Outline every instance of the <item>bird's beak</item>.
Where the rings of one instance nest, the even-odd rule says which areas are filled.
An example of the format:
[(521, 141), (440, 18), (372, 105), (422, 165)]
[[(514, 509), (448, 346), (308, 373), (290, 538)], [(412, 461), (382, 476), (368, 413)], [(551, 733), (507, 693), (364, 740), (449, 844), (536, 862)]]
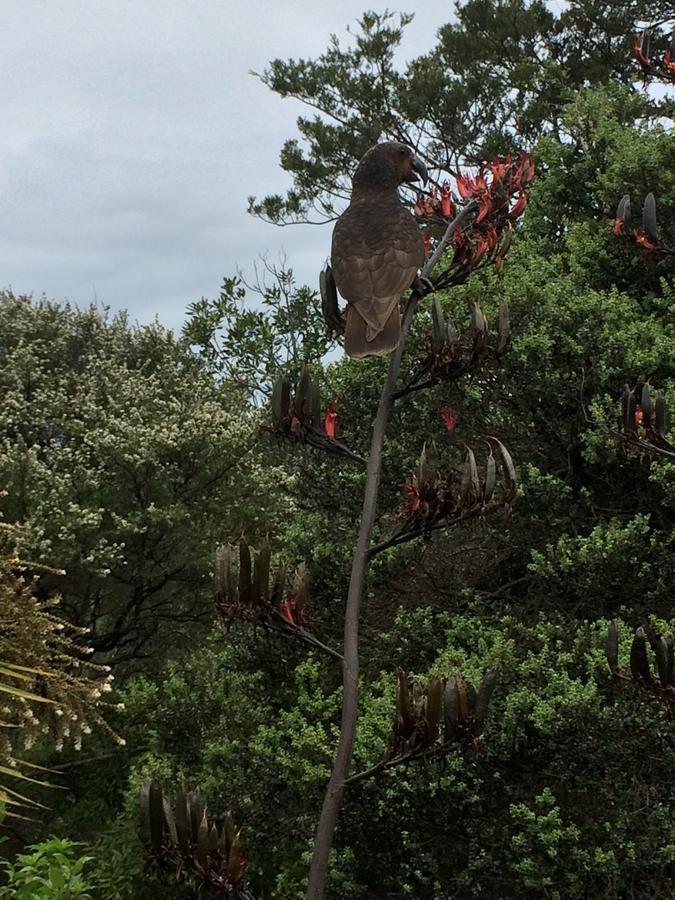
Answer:
[[(424, 186), (428, 180), (428, 172), (426, 166), (419, 156), (414, 156), (412, 162), (412, 168), (420, 177)], [(414, 176), (412, 176), (414, 180), (418, 179)]]

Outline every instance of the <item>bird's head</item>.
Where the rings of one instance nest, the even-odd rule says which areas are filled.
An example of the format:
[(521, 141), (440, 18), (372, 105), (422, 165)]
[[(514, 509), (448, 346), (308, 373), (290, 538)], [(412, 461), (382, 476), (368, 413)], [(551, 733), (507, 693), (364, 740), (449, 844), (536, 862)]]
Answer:
[(397, 142), (384, 142), (376, 145), (368, 150), (359, 163), (353, 177), (353, 187), (357, 189), (364, 187), (391, 187), (396, 188), (403, 183), (413, 183), (421, 178), (424, 184), (428, 179), (428, 174), (424, 163), (408, 145)]

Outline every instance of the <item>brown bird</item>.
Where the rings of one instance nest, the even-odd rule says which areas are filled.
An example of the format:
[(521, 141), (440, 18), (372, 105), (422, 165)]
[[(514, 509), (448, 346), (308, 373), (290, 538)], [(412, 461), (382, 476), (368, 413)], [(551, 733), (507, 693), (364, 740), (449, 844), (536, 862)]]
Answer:
[(419, 174), (426, 183), (428, 175), (424, 164), (407, 145), (395, 142), (376, 144), (363, 156), (353, 176), (351, 203), (335, 224), (332, 241), (332, 269), (337, 289), (348, 304), (346, 313), (345, 350), (350, 357), (356, 358), (391, 353), (400, 343), (401, 327), (399, 302), (402, 292), (411, 287), (424, 260), (423, 238), (414, 217), (402, 204), (398, 191), (400, 184), (416, 182)]

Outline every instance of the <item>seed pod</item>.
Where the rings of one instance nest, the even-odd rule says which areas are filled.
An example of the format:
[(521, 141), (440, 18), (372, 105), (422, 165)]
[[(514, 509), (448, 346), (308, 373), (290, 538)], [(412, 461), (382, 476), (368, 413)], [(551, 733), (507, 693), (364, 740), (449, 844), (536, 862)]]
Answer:
[(319, 429), (321, 426), (321, 403), (320, 388), (317, 380), (311, 380), (310, 400), (308, 406), (308, 413), (311, 424), (314, 428)]
[(427, 465), (426, 442), (423, 445), (418, 462), (416, 475), (418, 486), (420, 486), (425, 483), (427, 476)]
[(646, 645), (646, 635), (644, 629), (640, 626), (636, 631), (631, 648), (630, 657), (630, 667), (633, 678), (637, 681), (641, 679), (651, 684), (652, 682), (652, 677), (647, 654)]
[(191, 830), (187, 800), (185, 791), (182, 787), (177, 790), (175, 800), (175, 819), (177, 839), (177, 844), (181, 852), (185, 855), (189, 852), (191, 837)]
[(432, 303), (432, 308), (431, 312), (432, 320), (432, 350), (434, 354), (439, 354), (443, 349), (445, 330), (445, 319), (440, 301), (438, 297), (434, 296)]
[(473, 684), (469, 681), (465, 681), (467, 701), (467, 710), (468, 716), (473, 716), (475, 713), (477, 698), (477, 693)]
[(628, 385), (625, 385), (622, 401), (622, 429), (627, 433), (635, 433), (637, 425), (636, 420), (636, 413), (637, 405), (634, 391), (630, 389)]
[(487, 325), (485, 317), (478, 302), (474, 301), (472, 307), (471, 319), (472, 323), (473, 339), (473, 346), (474, 352), (480, 352), (485, 346), (487, 334)]
[(224, 818), (221, 832), (220, 847), (222, 853), (225, 858), (229, 857), (230, 852), (235, 836), (235, 831), (231, 811), (228, 811)]
[(483, 733), (490, 703), (491, 697), (497, 682), (497, 673), (493, 670), (486, 671), (480, 684), (475, 707), (475, 716), (473, 728), (473, 733), (476, 738)]
[(140, 787), (139, 805), (140, 815), (140, 833), (144, 846), (149, 847), (152, 841), (150, 822), (150, 814), (149, 799), (150, 783), (143, 783)]
[(435, 743), (438, 737), (440, 719), (441, 721), (443, 702), (443, 683), (441, 677), (435, 676), (431, 680), (427, 688), (426, 711), (426, 736), (427, 744), (431, 745)]
[(456, 676), (456, 681), (458, 693), (458, 707), (460, 723), (465, 721), (468, 717), (469, 713), (469, 709), (466, 683), (461, 675)]
[(616, 217), (623, 222), (627, 229), (630, 229), (631, 223), (631, 211), (630, 196), (626, 193), (620, 200), (617, 208)]
[(403, 739), (407, 739), (412, 731), (413, 725), (413, 718), (408, 685), (408, 678), (407, 673), (400, 669), (397, 671), (396, 692), (396, 730), (398, 735)]
[(605, 652), (610, 671), (614, 676), (618, 671), (619, 628), (615, 620), (609, 621), (605, 644)]
[(460, 720), (459, 711), (459, 694), (457, 686), (456, 678), (450, 677), (446, 683), (444, 691), (444, 742), (447, 742), (453, 738)]
[(198, 790), (188, 792), (186, 796), (192, 837), (191, 838), (193, 844), (196, 844), (200, 826), (205, 810), (205, 803)]
[(149, 821), (151, 844), (152, 849), (156, 856), (161, 852), (164, 827), (163, 793), (161, 785), (157, 779), (153, 778), (149, 786), (148, 804), (149, 806)]
[(251, 602), (251, 556), (249, 546), (244, 537), (242, 537), (239, 546), (239, 566), (238, 599), (240, 604), (247, 605)]
[(511, 337), (510, 328), (510, 317), (508, 304), (506, 300), (500, 301), (499, 314), (498, 336), (497, 345), (497, 352), (500, 354), (504, 353), (508, 346)]
[(663, 391), (659, 390), (657, 393), (655, 403), (655, 429), (657, 433), (661, 438), (665, 438), (668, 426), (667, 417), (667, 410), (665, 398)]
[(517, 477), (515, 467), (508, 451), (504, 445), (496, 438), (492, 438), (496, 444), (501, 458), (504, 476), (505, 502), (508, 503), (512, 501), (516, 494), (517, 490)]
[(163, 804), (164, 820), (167, 832), (170, 837), (172, 847), (178, 847), (178, 842), (177, 829), (175, 819), (169, 797), (164, 795), (162, 799)]
[(508, 223), (508, 227), (504, 234), (503, 238), (500, 244), (498, 251), (498, 255), (503, 259), (509, 251), (512, 242), (513, 236), (513, 230), (510, 223)]
[(655, 411), (651, 395), (651, 388), (648, 382), (642, 386), (640, 405), (643, 413), (643, 420), (645, 425), (649, 425), (653, 424)]
[(467, 455), (462, 475), (460, 495), (462, 503), (465, 508), (469, 508), (475, 504), (480, 497), (480, 483), (475, 456), (471, 448), (467, 448)]
[(307, 407), (307, 402), (310, 398), (311, 384), (311, 377), (309, 369), (307, 365), (303, 363), (295, 397), (295, 406), (296, 414), (301, 421), (306, 424), (307, 415), (309, 411)]
[(459, 341), (459, 332), (452, 320), (448, 320), (446, 324), (446, 333), (445, 340), (448, 348), (452, 350), (456, 346)]
[(274, 381), (271, 398), (271, 411), (273, 424), (277, 426), (281, 423), (283, 416), (283, 410), (281, 398), (282, 394), (282, 377), (279, 377)]
[(218, 848), (219, 836), (218, 831), (215, 823), (212, 823), (208, 835), (208, 848), (210, 852), (214, 851)]
[(255, 558), (254, 571), (254, 575), (255, 595), (254, 602), (258, 602), (267, 603), (269, 599), (269, 581), (271, 554), (271, 549), (268, 541), (266, 539), (262, 544)]
[(665, 688), (669, 685), (668, 670), (668, 647), (666, 639), (662, 634), (658, 640), (655, 651), (656, 660), (658, 673), (661, 686)]
[(285, 590), (285, 565), (283, 560), (279, 560), (275, 574), (272, 589), (270, 593), (270, 604), (275, 608), (279, 608), (283, 598)]
[(496, 481), (496, 464), (491, 447), (490, 449), (486, 464), (486, 475), (483, 490), (483, 502), (488, 503), (491, 499), (494, 492)]
[(651, 191), (645, 198), (643, 208), (643, 232), (652, 242), (658, 242), (659, 238), (657, 228), (655, 197)]
[(674, 656), (673, 635), (671, 634), (666, 635), (667, 655), (667, 680), (669, 685), (675, 685), (674, 676), (674, 664), (675, 660)]
[(295, 617), (298, 624), (301, 624), (303, 620), (303, 615), (307, 607), (309, 595), (308, 582), (308, 575), (305, 565), (301, 563), (296, 572), (295, 606), (294, 607)]
[(208, 867), (209, 835), (209, 827), (207, 818), (206, 809), (204, 809), (201, 822), (198, 829), (195, 853), (195, 859), (202, 872), (206, 872)]
[(337, 291), (335, 282), (331, 267), (327, 265), (325, 270), (321, 271), (319, 280), (322, 305), (322, 313), (326, 328), (329, 333), (341, 334), (344, 330), (345, 326), (344, 320), (339, 309)]
[(237, 831), (233, 836), (227, 861), (228, 870), (228, 874), (231, 879), (236, 882), (241, 877), (243, 870), (241, 862), (240, 841), (240, 831)]

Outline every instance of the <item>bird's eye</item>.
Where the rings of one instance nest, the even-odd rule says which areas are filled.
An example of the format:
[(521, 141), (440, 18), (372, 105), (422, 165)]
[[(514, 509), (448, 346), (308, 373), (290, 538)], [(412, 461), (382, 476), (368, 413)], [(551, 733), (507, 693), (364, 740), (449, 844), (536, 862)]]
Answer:
[(407, 153), (407, 148), (403, 147), (400, 147), (398, 150), (399, 155), (401, 156), (405, 156)]

